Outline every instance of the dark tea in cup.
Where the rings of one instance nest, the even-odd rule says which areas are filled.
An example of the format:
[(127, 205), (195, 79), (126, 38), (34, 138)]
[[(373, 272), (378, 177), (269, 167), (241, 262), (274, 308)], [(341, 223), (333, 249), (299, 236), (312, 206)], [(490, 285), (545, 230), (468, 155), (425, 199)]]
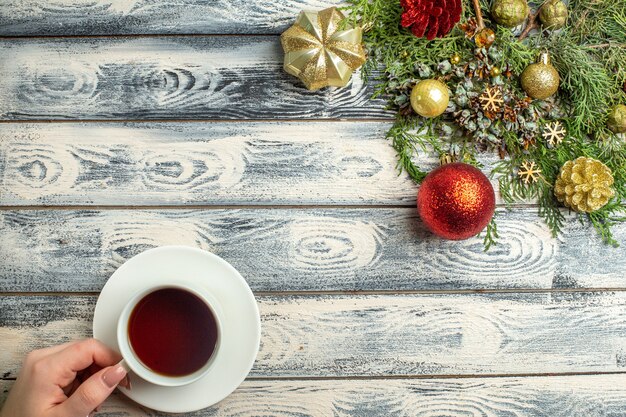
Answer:
[(199, 297), (193, 293), (182, 288), (166, 287), (149, 293), (139, 300), (132, 310), (128, 322), (128, 341), (135, 356), (146, 367), (158, 374), (170, 377), (179, 377), (192, 374), (205, 366), (215, 352), (219, 334), (217, 321), (210, 307)]

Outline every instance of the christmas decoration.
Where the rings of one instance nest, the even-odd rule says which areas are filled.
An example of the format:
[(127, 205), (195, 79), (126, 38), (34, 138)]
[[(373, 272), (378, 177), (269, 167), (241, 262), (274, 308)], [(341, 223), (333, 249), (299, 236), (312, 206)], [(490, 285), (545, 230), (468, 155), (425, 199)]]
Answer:
[(542, 135), (547, 144), (551, 147), (557, 146), (561, 144), (567, 133), (561, 122), (555, 121), (546, 124), (543, 130)]
[[(618, 244), (612, 233), (614, 225), (626, 217), (626, 178), (623, 174), (626, 146), (609, 135), (608, 127), (618, 130), (619, 112), (612, 116), (612, 105), (624, 102), (626, 87), (626, 50), (622, 28), (626, 18), (626, 2), (613, 0), (575, 1), (558, 0), (567, 4), (566, 10), (555, 0), (532, 2), (533, 9), (520, 29), (509, 30), (501, 25), (490, 28), (485, 26), (496, 19), (483, 20), (481, 11), (504, 4), (513, 6), (502, 12), (508, 25), (517, 23), (509, 21), (509, 13), (520, 23), (526, 14), (524, 2), (505, 0), (467, 0), (472, 10), (463, 11), (464, 20), (446, 36), (434, 42), (414, 36), (409, 30), (398, 30), (400, 20), (398, 2), (347, 0), (351, 20), (369, 29), (364, 36), (373, 68), (383, 68), (384, 74), (376, 80), (376, 93), (389, 98), (388, 107), (397, 111), (397, 117), (387, 135), (398, 156), (398, 166), (419, 184), (429, 173), (419, 163), (426, 153), (445, 162), (460, 161), (476, 164), (482, 152), (495, 153), (499, 158), (485, 167), (497, 180), (502, 201), (513, 206), (519, 201), (533, 201), (554, 236), (558, 235), (567, 221), (553, 189), (559, 172), (567, 161), (582, 155), (599, 160), (614, 172), (614, 198), (600, 210), (586, 216), (605, 242), (614, 245)], [(417, 80), (436, 79), (446, 85), (450, 93), (448, 106), (439, 117), (425, 119), (412, 110), (410, 97)], [(484, 241), (487, 249), (498, 237), (494, 220), (487, 226)], [(538, 64), (528, 65), (538, 54), (538, 48), (553, 60), (554, 67), (549, 64), (547, 56), (539, 57)], [(564, 19), (563, 30), (555, 31), (560, 19)]]
[(496, 41), (496, 36), (493, 30), (488, 28), (483, 28), (476, 33), (475, 38), (475, 42), (478, 47), (483, 47), (488, 48)]
[(578, 212), (585, 212), (590, 213), (596, 211), (606, 205), (610, 199), (615, 196), (615, 192), (612, 187), (614, 180), (611, 170), (604, 164), (598, 160), (586, 157), (580, 157), (575, 160), (566, 162), (562, 167), (556, 180), (554, 187), (554, 193), (558, 201)]
[(558, 89), (560, 80), (559, 75), (555, 68), (550, 63), (550, 59), (548, 53), (541, 53), (536, 63), (529, 65), (523, 72), (520, 79), (522, 87), (531, 98), (543, 100), (553, 95)]
[(401, 23), (403, 27), (410, 27), (413, 34), (420, 38), (425, 36), (429, 41), (437, 37), (443, 37), (448, 34), (459, 20), (462, 12), (462, 7), (461, 0), (401, 0), (400, 2), (404, 11), (401, 17)]
[(566, 4), (560, 0), (547, 0), (545, 4), (541, 8), (539, 12), (539, 17), (543, 26), (552, 29), (558, 29), (564, 27), (567, 21), (568, 13)]
[(536, 163), (533, 161), (529, 161), (525, 160), (522, 164), (518, 170), (518, 175), (526, 184), (536, 182), (539, 177), (541, 170), (536, 167)]
[(281, 43), (285, 53), (284, 66), (285, 71), (301, 79), (309, 90), (314, 90), (328, 86), (342, 87), (348, 83), (353, 71), (359, 68), (365, 61), (365, 54), (361, 41), (362, 33), (361, 28), (345, 25), (340, 31), (339, 27), (344, 23), (344, 15), (334, 7), (317, 12), (300, 12), (295, 24), (285, 31), (281, 36)]
[(429, 118), (439, 116), (445, 111), (449, 101), (449, 94), (446, 85), (439, 81), (432, 79), (419, 81), (413, 88), (410, 99), (411, 105), (415, 112), (421, 116)]
[(514, 27), (519, 25), (527, 18), (529, 11), (529, 7), (526, 0), (494, 0), (492, 4), (491, 13), (494, 20), (500, 25), (508, 27)]
[(419, 214), (427, 228), (435, 234), (446, 239), (457, 240), (466, 239), (475, 235), (485, 228), (493, 216), (495, 208), (495, 195), (492, 185), (484, 174), (476, 168), (470, 165), (462, 163), (450, 163), (433, 170), (423, 181), (419, 190), (417, 200), (417, 206)]
[(608, 116), (607, 123), (608, 128), (615, 133), (626, 133), (626, 105), (618, 104), (612, 108)]
[(445, 153), (441, 154), (439, 159), (440, 161), (440, 165), (443, 165), (455, 162), (455, 160), (454, 156), (448, 153)]
[(500, 112), (501, 106), (504, 102), (502, 98), (502, 93), (499, 87), (496, 86), (485, 89), (487, 90), (481, 94), (479, 98), (482, 108), (484, 112)]

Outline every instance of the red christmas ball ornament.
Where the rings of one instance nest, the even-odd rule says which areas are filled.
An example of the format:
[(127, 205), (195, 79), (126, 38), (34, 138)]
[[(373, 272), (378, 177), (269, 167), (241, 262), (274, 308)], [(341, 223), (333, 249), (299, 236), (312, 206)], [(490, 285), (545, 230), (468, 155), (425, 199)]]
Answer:
[(439, 237), (454, 240), (461, 240), (474, 236), (484, 229), (490, 221), (494, 213), (495, 207), (495, 195), (493, 187), (487, 177), (478, 169), (468, 164), (462, 163), (450, 163), (442, 166), (429, 173), (423, 181), (419, 190), (417, 198), (417, 206), (419, 214), (427, 228)]
[(401, 25), (404, 27), (410, 27), (413, 34), (418, 37), (426, 37), (429, 41), (437, 37), (443, 37), (449, 33), (457, 22), (459, 22), (462, 11), (462, 7), (461, 0), (401, 0), (400, 2), (404, 12), (401, 17)]

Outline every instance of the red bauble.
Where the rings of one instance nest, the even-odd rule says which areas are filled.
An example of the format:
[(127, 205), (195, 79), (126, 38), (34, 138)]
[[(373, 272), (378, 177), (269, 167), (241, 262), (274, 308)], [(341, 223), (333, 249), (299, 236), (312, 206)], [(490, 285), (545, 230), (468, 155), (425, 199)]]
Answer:
[(452, 163), (441, 166), (429, 173), (423, 181), (417, 196), (417, 205), (418, 211), (424, 223), (430, 231), (443, 238), (454, 240), (466, 239), (479, 233), (490, 221), (495, 211), (495, 195), (493, 187), (487, 177), (478, 169), (470, 165), (462, 163)]
[(459, 20), (462, 12), (462, 7), (461, 0), (401, 0), (400, 3), (404, 10), (401, 19), (401, 23), (403, 27), (410, 27), (413, 34), (418, 37), (427, 37), (430, 41), (436, 37), (442, 37), (448, 34)]

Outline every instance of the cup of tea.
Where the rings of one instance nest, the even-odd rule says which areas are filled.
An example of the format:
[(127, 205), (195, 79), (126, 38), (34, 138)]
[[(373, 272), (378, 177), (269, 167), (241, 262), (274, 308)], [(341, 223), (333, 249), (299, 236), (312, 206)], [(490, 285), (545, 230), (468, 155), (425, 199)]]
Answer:
[(139, 377), (154, 384), (164, 386), (179, 386), (189, 384), (199, 379), (209, 371), (219, 353), (221, 338), (221, 310), (216, 300), (206, 291), (193, 284), (177, 284), (154, 287), (144, 290), (133, 296), (124, 308), (119, 318), (117, 328), (117, 336), (120, 352), (129, 368)]

